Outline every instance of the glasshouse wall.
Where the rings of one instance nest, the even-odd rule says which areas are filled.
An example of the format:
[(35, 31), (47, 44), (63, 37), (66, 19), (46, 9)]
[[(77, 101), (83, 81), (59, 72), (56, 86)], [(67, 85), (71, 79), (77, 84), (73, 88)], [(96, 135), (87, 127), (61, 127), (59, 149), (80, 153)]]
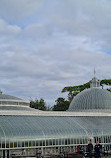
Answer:
[(0, 146), (0, 150), (5, 149), (11, 149), (15, 148), (13, 149), (20, 148), (22, 149), (27, 148), (39, 148), (43, 147), (41, 148), (48, 147), (53, 147), (70, 146), (76, 146), (82, 144), (80, 145), (87, 146), (88, 143), (91, 138), (94, 145), (96, 142), (97, 141), (103, 145), (107, 145), (111, 143), (111, 136), (107, 136), (89, 137), (80, 136), (82, 137), (72, 138), (73, 137), (65, 138), (57, 138), (59, 139), (55, 138), (51, 139), (52, 138), (48, 139), (36, 139), (38, 140), (34, 139), (35, 140), (31, 139), (27, 140), (25, 139), (19, 140), (21, 139), (17, 140), (18, 139), (9, 140), (1, 139)]

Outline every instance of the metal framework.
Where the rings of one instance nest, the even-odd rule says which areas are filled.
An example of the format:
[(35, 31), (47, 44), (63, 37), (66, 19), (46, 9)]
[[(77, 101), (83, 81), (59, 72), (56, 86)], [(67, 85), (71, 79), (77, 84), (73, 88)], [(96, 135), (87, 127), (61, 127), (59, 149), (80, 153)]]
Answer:
[(0, 156), (3, 158), (7, 157), (16, 151), (20, 149), (21, 151), (24, 149), (27, 151), (33, 149), (36, 153), (36, 150), (42, 150), (42, 153), (46, 151), (50, 148), (50, 151), (63, 150), (69, 149), (74, 151), (79, 144), (83, 145), (85, 150), (88, 143), (89, 139), (92, 139), (94, 145), (98, 139), (105, 149), (111, 150), (111, 93), (105, 90), (101, 89), (97, 87), (92, 87), (92, 88), (85, 90), (76, 96), (72, 102), (70, 106), (69, 111), (63, 112), (56, 112), (48, 111), (46, 112), (38, 110), (33, 109), (28, 106), (29, 102), (24, 101), (18, 98), (7, 95), (0, 94)]

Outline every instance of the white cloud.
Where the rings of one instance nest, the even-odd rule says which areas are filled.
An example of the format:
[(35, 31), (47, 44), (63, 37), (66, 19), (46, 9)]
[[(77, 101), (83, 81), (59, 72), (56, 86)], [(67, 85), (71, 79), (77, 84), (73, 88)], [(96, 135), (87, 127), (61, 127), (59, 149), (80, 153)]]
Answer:
[(1, 89), (3, 89), (5, 93), (8, 93), (25, 99), (29, 99), (29, 96), (33, 98), (40, 98), (42, 97), (46, 100), (47, 104), (54, 104), (54, 101), (60, 96), (66, 96), (66, 94), (61, 94), (61, 90), (66, 86), (75, 85), (81, 84), (89, 81), (93, 76), (93, 72), (95, 66), (96, 69), (97, 77), (101, 79), (107, 78), (111, 78), (110, 67), (111, 55), (104, 52), (111, 49), (110, 45), (111, 37), (111, 32), (110, 28), (111, 24), (111, 11), (110, 7), (111, 3), (109, 0), (96, 0), (92, 1), (86, 0), (67, 0), (69, 1), (49, 0), (46, 1), (42, 0), (26, 0), (22, 1), (12, 0), (1, 0), (0, 11), (0, 72), (1, 76), (0, 80), (1, 84)]
[(13, 36), (17, 35), (21, 32), (21, 28), (19, 26), (15, 25), (10, 25), (2, 19), (0, 19), (0, 33), (2, 37), (7, 36)]

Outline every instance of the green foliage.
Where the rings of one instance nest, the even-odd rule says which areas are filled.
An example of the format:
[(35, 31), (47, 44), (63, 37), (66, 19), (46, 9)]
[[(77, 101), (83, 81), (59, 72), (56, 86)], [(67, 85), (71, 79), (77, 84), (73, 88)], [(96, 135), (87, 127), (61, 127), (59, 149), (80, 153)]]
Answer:
[(103, 79), (105, 80), (101, 80), (100, 85), (104, 85), (103, 84), (107, 85), (111, 85), (111, 79)]
[(56, 103), (52, 108), (53, 111), (64, 111), (68, 110), (70, 102), (69, 104), (69, 101), (65, 100), (65, 98), (61, 98), (61, 97), (57, 99), (56, 102)]
[(75, 86), (65, 87), (62, 89), (62, 93), (66, 92), (70, 92), (68, 94), (68, 99), (70, 103), (75, 95), (76, 97), (77, 94), (85, 89), (90, 87), (90, 82), (87, 83), (83, 84), (84, 85)]
[[(44, 100), (45, 99), (39, 99), (41, 100), (36, 99), (35, 101), (31, 100), (30, 103), (30, 107), (37, 109), (46, 111), (47, 109), (47, 111), (51, 110), (56, 111), (64, 111), (68, 110), (71, 100), (72, 102), (73, 97), (77, 95), (80, 92), (87, 88), (90, 88), (90, 81), (82, 85), (77, 86), (73, 86), (65, 87), (62, 89), (62, 93), (67, 92), (68, 92), (68, 100), (63, 99), (65, 98), (60, 97), (56, 100), (56, 104), (54, 106), (50, 107), (51, 106), (46, 106), (46, 104)], [(105, 80), (101, 80), (100, 84), (101, 86), (106, 85), (111, 85), (111, 79), (103, 79)], [(111, 89), (109, 88), (110, 89), (106, 89), (111, 92)]]
[(38, 100), (36, 99), (35, 101), (31, 100), (30, 103), (30, 107), (33, 108), (45, 111), (47, 110), (46, 104), (44, 100), (45, 99), (40, 98), (42, 99)]
[[(103, 79), (105, 80), (101, 80), (100, 84), (103, 88), (103, 85), (106, 85), (111, 86), (111, 79)], [(106, 89), (110, 92), (111, 92), (111, 88)]]
[(111, 92), (111, 89), (106, 89), (110, 92)]
[[(69, 102), (71, 102), (74, 96), (75, 96), (80, 92), (87, 88), (90, 88), (90, 81), (82, 85), (77, 86), (73, 86), (65, 87), (62, 89), (62, 93), (67, 92), (68, 92), (68, 98)], [(111, 79), (103, 79), (105, 80), (101, 80), (100, 84), (101, 86), (106, 85), (111, 85)], [(111, 89), (107, 89), (107, 90), (111, 92)]]

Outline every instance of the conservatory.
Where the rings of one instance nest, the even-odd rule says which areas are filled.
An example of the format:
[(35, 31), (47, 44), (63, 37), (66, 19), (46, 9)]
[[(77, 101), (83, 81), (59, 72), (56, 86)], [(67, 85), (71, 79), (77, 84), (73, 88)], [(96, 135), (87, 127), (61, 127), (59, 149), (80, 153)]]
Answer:
[(76, 151), (76, 147), (81, 144), (86, 149), (89, 140), (92, 139), (93, 144), (95, 144), (97, 140), (106, 148), (111, 151), (111, 96), (111, 92), (101, 88), (100, 86), (100, 82), (95, 76), (91, 82), (91, 88), (85, 90), (80, 93), (75, 97), (71, 103), (68, 111), (64, 112), (43, 111), (34, 109), (29, 107), (29, 102), (16, 97), (11, 96), (0, 93), (0, 153), (1, 157), (5, 158), (5, 157), (9, 158), (13, 154), (19, 154), (19, 156), (25, 154), (30, 153), (32, 150), (34, 154), (38, 154), (40, 150), (42, 153), (49, 152), (59, 152), (63, 150)]

